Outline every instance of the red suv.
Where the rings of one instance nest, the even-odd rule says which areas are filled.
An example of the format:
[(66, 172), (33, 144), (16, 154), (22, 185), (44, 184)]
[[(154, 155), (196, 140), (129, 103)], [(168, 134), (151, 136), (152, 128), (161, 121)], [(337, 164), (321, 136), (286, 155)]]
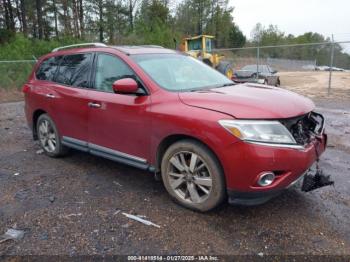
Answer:
[(33, 133), (34, 139), (38, 139), (46, 154), (52, 157), (62, 156), (71, 148), (86, 152), (156, 173), (161, 175), (165, 187), (173, 199), (185, 207), (201, 211), (207, 211), (217, 206), (228, 196), (229, 202), (235, 204), (257, 204), (265, 202), (301, 178), (324, 150), (326, 145), (322, 116), (314, 112), (314, 104), (308, 99), (294, 93), (278, 88), (256, 84), (236, 84), (204, 63), (182, 53), (155, 46), (106, 46), (102, 44), (89, 44), (83, 47), (71, 46), (56, 49), (40, 59), (24, 87), (26, 116)]

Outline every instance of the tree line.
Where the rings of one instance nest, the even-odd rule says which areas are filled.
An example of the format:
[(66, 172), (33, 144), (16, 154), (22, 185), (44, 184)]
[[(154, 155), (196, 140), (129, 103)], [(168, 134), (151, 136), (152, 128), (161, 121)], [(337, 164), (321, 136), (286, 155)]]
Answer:
[[(290, 34), (286, 34), (279, 29), (276, 25), (270, 25), (266, 27), (258, 23), (251, 32), (251, 40), (248, 45), (259, 46), (293, 45), (318, 43), (318, 44), (307, 46), (292, 46), (275, 48), (266, 48), (260, 50), (261, 57), (266, 58), (280, 58), (298, 60), (316, 60), (317, 65), (324, 65), (329, 66), (331, 58), (331, 39), (315, 32), (307, 32), (301, 35), (297, 36)], [(342, 46), (336, 43), (334, 45), (334, 66), (350, 69), (350, 55), (344, 51)]]
[[(219, 48), (229, 48), (234, 47), (310, 43), (318, 42), (327, 43), (329, 39), (320, 34), (311, 32), (298, 36), (283, 33), (277, 26), (271, 25), (267, 27), (257, 24), (248, 40), (234, 21), (234, 8), (229, 5), (228, 0), (179, 0), (175, 1), (167, 0), (0, 0), (0, 44), (13, 43), (1, 48), (0, 57), (28, 57), (30, 53), (40, 55), (50, 51), (52, 47), (79, 42), (92, 42), (97, 41), (115, 45), (132, 44), (152, 44), (175, 48), (180, 42), (183, 37), (201, 34), (209, 34), (215, 36), (214, 47)], [(316, 60), (318, 65), (328, 65), (330, 58), (330, 45), (320, 45), (302, 47), (261, 49), (261, 57), (309, 60)], [(335, 45), (335, 62), (338, 67), (350, 68), (350, 57), (340, 45)], [(253, 52), (234, 51), (232, 55), (246, 55), (255, 56)]]
[(0, 0), (0, 32), (1, 42), (5, 42), (17, 33), (21, 33), (26, 37), (43, 40), (71, 38), (92, 41), (98, 41), (113, 44), (127, 44), (131, 43), (160, 44), (172, 48), (174, 44), (174, 38), (179, 41), (182, 37), (203, 33), (216, 35), (216, 47), (228, 47), (233, 45), (242, 47), (245, 43), (245, 37), (233, 20), (232, 14), (233, 8), (228, 5), (228, 0), (185, 0), (176, 4), (172, 1), (166, 0), (32, 0)]

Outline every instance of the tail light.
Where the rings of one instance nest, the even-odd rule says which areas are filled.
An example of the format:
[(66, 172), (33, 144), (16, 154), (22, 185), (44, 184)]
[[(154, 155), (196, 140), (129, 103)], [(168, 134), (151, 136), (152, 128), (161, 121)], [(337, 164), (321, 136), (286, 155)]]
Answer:
[(22, 92), (24, 93), (28, 93), (30, 90), (30, 86), (26, 84), (24, 84), (22, 88)]

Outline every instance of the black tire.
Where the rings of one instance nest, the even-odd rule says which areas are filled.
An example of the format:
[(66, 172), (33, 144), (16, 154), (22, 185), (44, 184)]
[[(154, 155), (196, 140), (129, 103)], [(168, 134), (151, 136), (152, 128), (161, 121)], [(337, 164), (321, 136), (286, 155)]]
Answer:
[(221, 61), (217, 67), (216, 69), (221, 73), (228, 77), (228, 78), (232, 78), (233, 76), (233, 69), (231, 63), (226, 61)]
[[(38, 119), (36, 125), (39, 143), (42, 148), (43, 149), (45, 154), (49, 156), (54, 158), (63, 156), (68, 152), (68, 148), (63, 145), (62, 144), (61, 137), (53, 120), (46, 114), (42, 114)], [(48, 139), (50, 135), (52, 135), (51, 140), (51, 142), (54, 135), (55, 142), (53, 151), (52, 149), (47, 141), (51, 139)], [(42, 132), (40, 128), (44, 125), (44, 127), (46, 122), (48, 125), (48, 131), (46, 135)], [(51, 144), (53, 145), (52, 141)]]
[(281, 84), (280, 79), (281, 78), (278, 78), (276, 83), (276, 87), (280, 87)]
[[(226, 195), (226, 190), (224, 174), (217, 158), (206, 146), (197, 141), (189, 139), (185, 139), (172, 144), (166, 151), (162, 159), (161, 167), (163, 184), (174, 201), (185, 207), (196, 211), (205, 212), (213, 209), (219, 205), (224, 199)], [(173, 179), (171, 174), (180, 173), (175, 175), (181, 175), (187, 172), (182, 172), (175, 168), (171, 161), (180, 154), (184, 154), (185, 158), (186, 154), (191, 156), (196, 155), (196, 161), (200, 166), (205, 163), (205, 166), (197, 169), (196, 165), (193, 173), (192, 171), (192, 182), (190, 178), (186, 177), (181, 185), (174, 189), (173, 190), (174, 183), (178, 179)], [(192, 201), (192, 191), (194, 187), (201, 199), (201, 201)], [(207, 181), (211, 178), (211, 184), (210, 188), (203, 184), (198, 185), (199, 180), (203, 181)], [(190, 171), (191, 168), (190, 159), (187, 166)], [(200, 187), (204, 188), (210, 193), (206, 194)], [(189, 199), (185, 199), (187, 194)], [(190, 176), (188, 173), (184, 176)], [(181, 157), (178, 158), (181, 162)], [(183, 193), (184, 190), (188, 193)]]
[(209, 66), (212, 67), (213, 67), (213, 66), (212, 62), (208, 59), (203, 59), (203, 63), (204, 63)]

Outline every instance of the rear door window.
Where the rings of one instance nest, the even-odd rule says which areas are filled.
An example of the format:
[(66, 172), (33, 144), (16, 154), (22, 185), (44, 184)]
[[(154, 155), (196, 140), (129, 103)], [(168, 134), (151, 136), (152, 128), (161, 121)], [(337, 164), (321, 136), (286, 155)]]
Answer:
[(47, 59), (42, 62), (40, 66), (36, 72), (36, 78), (40, 80), (54, 81), (53, 80), (58, 67), (59, 63), (62, 58), (62, 56), (58, 56), (56, 57), (52, 57)]
[(56, 78), (55, 82), (66, 85), (77, 87), (89, 87), (90, 74), (91, 68), (91, 60), (92, 54), (76, 54), (64, 56), (60, 64)]

